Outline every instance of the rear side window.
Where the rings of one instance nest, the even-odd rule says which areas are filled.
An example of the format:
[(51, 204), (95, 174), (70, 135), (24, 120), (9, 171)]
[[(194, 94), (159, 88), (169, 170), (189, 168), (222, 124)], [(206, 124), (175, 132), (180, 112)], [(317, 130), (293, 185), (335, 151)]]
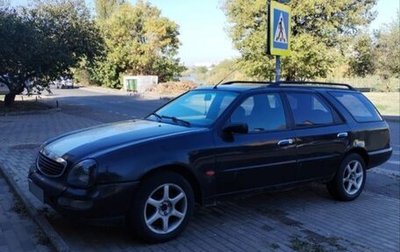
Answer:
[(289, 93), (287, 95), (290, 106), (293, 113), (294, 120), (297, 127), (308, 127), (334, 124), (335, 123), (333, 114), (331, 110), (317, 95), (309, 93)]
[(359, 93), (354, 93), (336, 91), (329, 93), (334, 96), (336, 100), (340, 102), (349, 112), (353, 116), (356, 121), (361, 122), (379, 121), (383, 119), (381, 117), (373, 105), (366, 97)]

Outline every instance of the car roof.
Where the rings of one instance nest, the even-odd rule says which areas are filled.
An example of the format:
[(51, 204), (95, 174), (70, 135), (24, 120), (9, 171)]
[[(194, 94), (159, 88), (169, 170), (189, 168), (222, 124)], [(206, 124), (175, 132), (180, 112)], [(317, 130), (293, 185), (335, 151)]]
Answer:
[(292, 81), (270, 82), (248, 81), (231, 81), (229, 82), (222, 83), (212, 86), (200, 86), (195, 90), (218, 90), (240, 92), (245, 92), (253, 90), (267, 89), (273, 91), (277, 90), (281, 90), (282, 88), (294, 90), (316, 89), (321, 90), (343, 90), (356, 91), (351, 85), (347, 84), (339, 83), (323, 82), (301, 81)]

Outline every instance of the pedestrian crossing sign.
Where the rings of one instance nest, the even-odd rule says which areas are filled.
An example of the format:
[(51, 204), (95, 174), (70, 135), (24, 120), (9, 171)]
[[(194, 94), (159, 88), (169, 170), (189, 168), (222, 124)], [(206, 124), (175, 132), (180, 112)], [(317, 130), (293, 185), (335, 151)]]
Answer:
[(273, 1), (271, 1), (269, 13), (269, 31), (268, 38), (269, 36), (268, 42), (269, 46), (268, 50), (271, 55), (281, 55), (285, 56), (290, 54), (290, 8), (286, 5)]

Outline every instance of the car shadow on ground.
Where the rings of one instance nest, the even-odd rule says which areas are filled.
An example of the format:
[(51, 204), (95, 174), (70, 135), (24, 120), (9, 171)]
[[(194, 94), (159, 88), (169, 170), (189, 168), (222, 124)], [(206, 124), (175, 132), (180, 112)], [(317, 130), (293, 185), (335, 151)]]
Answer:
[[(324, 248), (341, 247), (349, 245), (347, 241), (341, 241), (336, 237), (326, 237), (304, 227), (301, 219), (292, 217), (289, 212), (309, 211), (299, 202), (304, 201), (313, 204), (336, 204), (326, 191), (324, 186), (315, 183), (288, 190), (271, 192), (262, 192), (246, 195), (232, 196), (212, 207), (197, 207), (191, 221), (183, 234), (176, 239), (162, 244), (149, 245), (139, 241), (126, 226), (121, 223), (107, 224), (101, 222), (93, 223), (78, 221), (70, 221), (56, 214), (51, 217), (50, 221), (57, 232), (66, 239), (67, 243), (73, 245), (72, 249), (86, 248), (101, 249), (115, 247), (122, 250), (129, 249), (144, 249), (148, 247), (171, 251), (179, 248), (183, 250), (191, 250), (195, 247), (201, 248), (208, 251), (213, 250), (252, 251), (269, 248), (289, 249), (301, 241), (305, 241), (314, 246), (324, 246)], [(320, 238), (317, 244), (315, 237)]]

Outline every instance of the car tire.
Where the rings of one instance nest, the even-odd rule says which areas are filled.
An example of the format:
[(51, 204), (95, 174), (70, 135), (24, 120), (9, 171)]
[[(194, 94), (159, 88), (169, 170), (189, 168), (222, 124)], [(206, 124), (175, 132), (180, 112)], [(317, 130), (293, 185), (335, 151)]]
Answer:
[(141, 239), (146, 242), (153, 243), (165, 242), (174, 238), (182, 232), (187, 225), (193, 212), (194, 204), (194, 195), (190, 183), (182, 176), (173, 172), (160, 172), (144, 180), (135, 195), (133, 203), (128, 219), (135, 234)]
[(355, 153), (351, 153), (345, 157), (340, 166), (335, 176), (327, 185), (328, 191), (335, 199), (343, 201), (351, 201), (357, 198), (361, 193), (364, 187), (366, 179), (366, 174), (365, 163), (362, 157)]

